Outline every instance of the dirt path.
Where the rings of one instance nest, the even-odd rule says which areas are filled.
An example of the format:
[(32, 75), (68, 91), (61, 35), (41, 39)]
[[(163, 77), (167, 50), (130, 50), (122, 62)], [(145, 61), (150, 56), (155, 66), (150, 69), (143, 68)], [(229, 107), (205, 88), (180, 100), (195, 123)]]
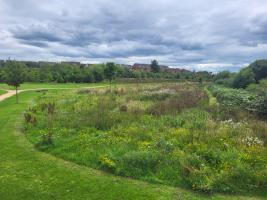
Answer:
[[(2, 95), (0, 95), (0, 102), (6, 99), (7, 98), (8, 98), (16, 94), (16, 91), (14, 90), (5, 90), (8, 92)], [(18, 90), (18, 93), (22, 92), (24, 90)]]

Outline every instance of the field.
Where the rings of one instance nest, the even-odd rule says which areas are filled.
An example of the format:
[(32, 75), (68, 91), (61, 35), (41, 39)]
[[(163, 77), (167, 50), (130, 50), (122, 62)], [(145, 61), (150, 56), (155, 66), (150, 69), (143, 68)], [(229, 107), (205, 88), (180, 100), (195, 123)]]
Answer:
[[(220, 195), (212, 192), (219, 190), (214, 187), (207, 188), (206, 186), (213, 186), (213, 182), (205, 182), (205, 189), (201, 183), (194, 189), (203, 191), (200, 194), (189, 189), (195, 183), (202, 182), (203, 178), (201, 174), (197, 176), (198, 180), (190, 179), (186, 180), (181, 169), (189, 164), (194, 167), (203, 162), (207, 165), (205, 170), (215, 170), (214, 165), (201, 157), (207, 153), (211, 153), (210, 157), (213, 158), (212, 151), (207, 152), (207, 147), (203, 146), (203, 135), (192, 134), (187, 131), (198, 129), (204, 134), (211, 127), (203, 127), (203, 119), (215, 120), (216, 113), (208, 106), (208, 97), (202, 89), (197, 86), (189, 84), (186, 89), (194, 94), (191, 102), (184, 101), (180, 106), (180, 101), (175, 102), (172, 98), (187, 97), (189, 93), (183, 91), (180, 86), (164, 84), (152, 85), (119, 87), (90, 89), (66, 90), (50, 90), (45, 94), (29, 91), (20, 94), (20, 104), (14, 104), (14, 96), (0, 103), (0, 121), (1, 127), (0, 142), (1, 146), (0, 185), (0, 199), (7, 199), (139, 199), (263, 199), (266, 194), (261, 186), (253, 187), (249, 195), (243, 190), (247, 187), (246, 183), (236, 187), (237, 193), (243, 193), (243, 196), (235, 195)], [(244, 149), (234, 152), (231, 137), (228, 144), (232, 153), (228, 156), (224, 155), (225, 159), (231, 157), (242, 155)], [(262, 155), (258, 154), (255, 158), (255, 165), (261, 170), (264, 161), (256, 160)], [(230, 125), (219, 125), (226, 132), (234, 127)], [(251, 162), (243, 163), (238, 159), (240, 167), (250, 167)], [(176, 103), (179, 110), (169, 108), (169, 102)], [(188, 159), (196, 148), (201, 149), (192, 159)], [(111, 173), (118, 175), (143, 180), (141, 181), (111, 175)], [(183, 156), (183, 163), (179, 162), (174, 158)], [(177, 162), (177, 171), (173, 170), (173, 162)], [(30, 144), (21, 132), (25, 133), (27, 138), (35, 145)], [(183, 120), (189, 118), (194, 126)], [(68, 121), (61, 120), (64, 116), (72, 120)], [(235, 136), (244, 134), (235, 130)], [(265, 147), (258, 145), (251, 145), (260, 149)], [(253, 173), (250, 178), (260, 178)], [(248, 176), (243, 169), (241, 176)], [(246, 155), (253, 156), (253, 152), (247, 152)], [(191, 111), (195, 113), (197, 117), (190, 115)], [(51, 130), (47, 122), (52, 122)], [(192, 147), (186, 147), (186, 143), (190, 143)], [(206, 179), (217, 180), (211, 176)], [(31, 88), (40, 87), (32, 84)], [(163, 159), (163, 154), (170, 160)], [(155, 160), (158, 168), (154, 169)], [(264, 172), (260, 171), (263, 180)], [(82, 117), (88, 116), (83, 122)], [(172, 178), (173, 172), (177, 175)], [(51, 86), (55, 89), (59, 86)], [(239, 144), (241, 148), (245, 144)], [(100, 171), (91, 168), (102, 169)], [(36, 149), (47, 152), (43, 153)], [(96, 108), (101, 108), (99, 112)]]

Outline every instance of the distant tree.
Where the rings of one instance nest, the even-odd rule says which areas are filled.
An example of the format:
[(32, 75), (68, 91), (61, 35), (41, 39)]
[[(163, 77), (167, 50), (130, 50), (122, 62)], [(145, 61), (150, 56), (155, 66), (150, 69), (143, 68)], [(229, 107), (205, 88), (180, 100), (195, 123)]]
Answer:
[(105, 67), (104, 72), (106, 78), (111, 82), (115, 76), (116, 74), (116, 65), (112, 62), (108, 62)]
[(0, 83), (3, 82), (4, 82), (4, 74), (3, 70), (0, 70)]
[(26, 66), (20, 62), (14, 61), (7, 61), (5, 65), (4, 75), (4, 79), (7, 84), (11, 86), (14, 86), (16, 90), (16, 101), (18, 104), (18, 87), (24, 82), (25, 76), (25, 68)]
[(199, 84), (202, 85), (203, 81), (202, 77), (199, 77), (198, 80)]
[(160, 70), (160, 66), (158, 64), (157, 60), (152, 60), (151, 63), (150, 67), (151, 65), (151, 71), (155, 73), (158, 73)]
[(254, 73), (253, 73), (251, 68), (245, 68), (243, 69), (237, 74), (236, 75), (234, 78), (233, 83), (233, 87), (236, 88), (246, 88), (249, 84), (254, 83), (255, 83), (255, 77)]
[(249, 65), (249, 69), (250, 67), (251, 69), (254, 74), (256, 82), (258, 82), (258, 81), (267, 77), (267, 60), (258, 60)]
[(94, 64), (96, 65), (92, 65), (89, 69), (90, 72), (92, 73), (94, 82), (99, 82), (103, 81), (104, 77), (103, 73), (104, 75), (104, 72), (103, 71), (105, 66), (104, 64), (98, 65), (100, 64)]
[(230, 78), (231, 74), (230, 72), (225, 70), (226, 71), (222, 71), (216, 74), (214, 78), (215, 80), (222, 79)]

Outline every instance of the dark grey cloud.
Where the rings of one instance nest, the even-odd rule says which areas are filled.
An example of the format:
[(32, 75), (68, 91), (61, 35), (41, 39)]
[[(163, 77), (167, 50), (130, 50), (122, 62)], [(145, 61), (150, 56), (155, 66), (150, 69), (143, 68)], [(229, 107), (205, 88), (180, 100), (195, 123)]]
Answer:
[(69, 0), (61, 1), (46, 0), (42, 1), (34, 0), (0, 0), (0, 58), (13, 57), (17, 59), (44, 60), (72, 60), (94, 62), (103, 62), (111, 60), (124, 63), (147, 62), (154, 58), (158, 59), (160, 63), (180, 67), (187, 67), (191, 69), (217, 71), (227, 69), (235, 71), (256, 59), (264, 58), (267, 54), (267, 2), (262, 0), (227, 0), (223, 1), (209, 0), (197, 0), (193, 2), (182, 0), (178, 2), (174, 0), (111, 0), (79, 0), (73, 1)]

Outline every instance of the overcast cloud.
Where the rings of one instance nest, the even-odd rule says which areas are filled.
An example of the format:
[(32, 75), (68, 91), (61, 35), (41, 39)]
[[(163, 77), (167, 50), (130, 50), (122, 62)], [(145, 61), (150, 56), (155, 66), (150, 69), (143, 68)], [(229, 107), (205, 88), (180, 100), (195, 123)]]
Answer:
[(74, 0), (57, 1), (53, 0), (0, 0), (0, 59), (13, 58), (20, 60), (41, 60), (58, 61), (65, 60), (89, 62), (101, 62), (112, 61), (120, 63), (131, 64), (135, 62), (148, 63), (153, 59), (157, 59), (161, 64), (199, 70), (220, 71), (226, 69), (234, 71), (238, 70), (256, 59), (267, 58), (267, 0), (197, 0), (191, 1), (185, 0)]

